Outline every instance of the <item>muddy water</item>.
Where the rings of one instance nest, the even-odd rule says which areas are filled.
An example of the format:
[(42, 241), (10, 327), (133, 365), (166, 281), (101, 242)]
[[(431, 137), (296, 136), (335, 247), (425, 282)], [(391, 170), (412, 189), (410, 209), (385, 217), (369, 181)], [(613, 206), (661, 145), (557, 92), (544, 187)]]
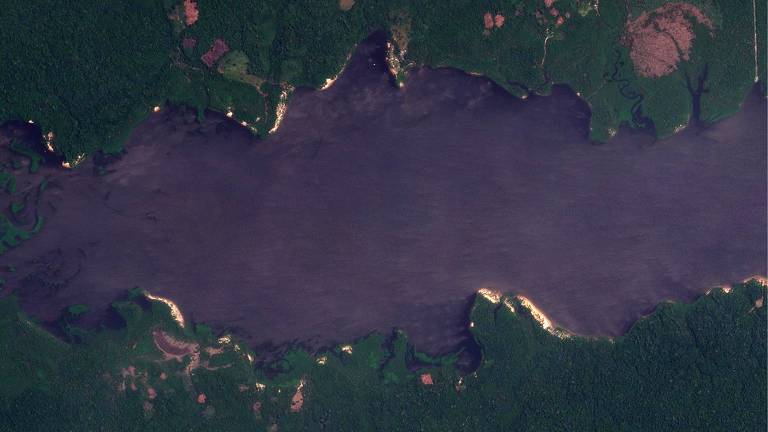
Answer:
[(40, 209), (49, 217), (42, 234), (0, 258), (18, 270), (1, 274), (21, 295), (25, 309), (44, 320), (54, 318), (65, 305), (84, 301), (100, 312), (125, 290), (137, 285), (176, 300), (188, 319), (211, 323), (218, 329), (231, 328), (254, 344), (300, 341), (313, 345), (349, 340), (375, 329), (405, 328), (419, 347), (433, 352), (449, 349), (462, 341), (469, 297), (481, 286), (527, 295), (558, 324), (578, 333), (616, 335), (663, 299), (690, 300), (715, 285), (766, 272), (766, 101), (754, 93), (738, 115), (707, 128), (692, 127), (670, 139), (656, 142), (645, 132), (622, 131), (609, 145), (592, 145), (588, 140), (588, 108), (570, 92), (557, 88), (551, 97), (516, 100), (485, 80), (449, 70), (414, 71), (403, 91), (392, 88), (371, 47), (364, 44), (336, 85), (324, 92), (298, 91), (280, 131), (265, 142), (254, 141), (242, 128), (214, 114), (200, 126), (192, 114), (168, 107), (135, 129), (122, 159), (108, 166), (109, 174), (97, 178), (89, 165), (67, 172), (46, 167), (41, 174), (51, 178)]

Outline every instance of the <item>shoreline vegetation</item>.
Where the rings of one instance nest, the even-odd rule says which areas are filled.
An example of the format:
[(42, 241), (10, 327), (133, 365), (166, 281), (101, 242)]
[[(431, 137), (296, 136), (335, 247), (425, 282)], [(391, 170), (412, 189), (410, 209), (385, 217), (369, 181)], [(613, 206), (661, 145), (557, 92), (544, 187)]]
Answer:
[(137, 287), (112, 305), (113, 323), (92, 331), (78, 327), (77, 322), (88, 309), (76, 304), (65, 309), (57, 325), (63, 337), (57, 338), (22, 313), (13, 294), (0, 300), (0, 425), (7, 430), (265, 430), (269, 431), (464, 430), (761, 430), (766, 428), (766, 279), (755, 277), (741, 284), (716, 288), (689, 304), (665, 302), (637, 322), (622, 336), (614, 338), (574, 336), (554, 326), (529, 300), (486, 289), (478, 291), (468, 318), (470, 332), (479, 349), (480, 359), (475, 369), (463, 372), (456, 367), (457, 353), (434, 358), (417, 351), (400, 330), (387, 335), (374, 333), (350, 343), (311, 353), (295, 346), (273, 364), (254, 364), (256, 354), (230, 334), (216, 335), (203, 323), (186, 322), (171, 300), (158, 298)]
[(3, 1), (0, 38), (15, 41), (0, 48), (1, 57), (11, 59), (0, 72), (0, 125), (9, 121), (30, 122), (40, 129), (41, 148), (60, 157), (64, 167), (74, 167), (93, 152), (117, 153), (134, 124), (167, 104), (192, 106), (202, 119), (206, 110), (221, 112), (262, 138), (276, 131), (290, 104), (290, 94), (296, 87), (327, 88), (341, 73), (358, 43), (378, 31), (386, 34), (386, 62), (394, 84), (403, 88), (409, 70), (420, 67), (449, 67), (485, 76), (518, 98), (549, 94), (553, 84), (567, 85), (591, 107), (590, 139), (607, 142), (622, 124), (653, 130), (659, 139), (681, 130), (695, 117), (710, 123), (736, 112), (755, 82), (761, 82), (765, 93), (765, 3), (724, 0), (598, 2), (594, 0), (525, 0), (483, 3), (460, 0), (439, 3), (404, 1), (380, 2), (319, 0), (279, 2), (264, 0), (233, 3), (220, 0), (145, 0), (138, 2), (85, 0), (74, 5), (43, 1), (30, 3)]
[[(269, 431), (464, 430), (766, 430), (766, 279), (752, 279), (741, 284), (714, 289), (691, 304), (664, 302), (618, 338), (582, 337), (559, 328), (528, 300), (485, 289), (477, 293), (466, 325), (481, 355), (476, 369), (468, 372), (457, 369), (457, 353), (434, 358), (415, 350), (404, 333), (376, 334), (314, 354), (295, 346), (274, 363), (256, 364), (256, 354), (230, 334), (217, 335), (203, 323), (187, 322), (174, 302), (136, 288), (111, 306), (109, 322), (94, 331), (77, 325), (88, 308), (77, 304), (65, 309), (57, 324), (58, 338), (23, 313), (13, 294), (0, 297), (0, 430), (265, 430)], [(421, 67), (449, 67), (484, 76), (515, 96), (548, 95), (553, 85), (567, 85), (591, 108), (590, 139), (607, 142), (622, 125), (652, 129), (659, 139), (678, 132), (694, 118), (710, 123), (736, 112), (756, 81), (766, 90), (766, 2), (722, 0), (600, 2), (596, 0), (524, 0), (497, 2), (323, 1), (126, 0), (65, 2), (0, 0), (0, 38), (9, 42), (0, 47), (0, 123), (27, 122), (40, 130), (37, 148), (14, 144), (12, 150), (28, 158), (31, 173), (42, 160), (58, 158), (64, 168), (74, 168), (90, 155), (119, 153), (132, 127), (167, 104), (193, 106), (201, 120), (208, 110), (222, 113), (262, 138), (276, 131), (290, 106), (290, 95), (296, 87), (328, 88), (343, 71), (355, 46), (373, 33), (386, 34), (386, 63), (395, 86), (406, 86), (408, 71)], [(27, 240), (44, 226), (33, 206), (45, 189), (46, 181), (17, 192), (14, 175), (0, 169), (0, 186), (12, 199), (9, 216), (0, 217), (0, 253)]]

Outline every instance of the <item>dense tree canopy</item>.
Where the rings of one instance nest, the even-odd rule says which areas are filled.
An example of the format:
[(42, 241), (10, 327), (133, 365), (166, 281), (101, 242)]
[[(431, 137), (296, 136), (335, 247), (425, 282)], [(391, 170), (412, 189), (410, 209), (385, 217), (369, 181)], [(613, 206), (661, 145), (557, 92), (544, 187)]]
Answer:
[(245, 430), (315, 431), (413, 431), (546, 430), (550, 431), (647, 430), (764, 430), (766, 426), (766, 287), (753, 280), (729, 291), (715, 289), (692, 304), (665, 303), (637, 323), (623, 336), (616, 339), (575, 337), (541, 324), (541, 315), (524, 300), (499, 294), (477, 296), (469, 318), (471, 332), (479, 348), (480, 364), (473, 372), (455, 369), (455, 356), (432, 358), (415, 351), (400, 331), (388, 336), (373, 334), (352, 344), (313, 354), (296, 348), (271, 365), (255, 366), (252, 351), (227, 334), (216, 340), (208, 326), (187, 322), (181, 327), (168, 305), (137, 289), (112, 306), (122, 325), (94, 331), (81, 330), (75, 323), (84, 312), (77, 304), (65, 310), (58, 328), (64, 339), (56, 338), (23, 315), (12, 296), (0, 301), (0, 429), (25, 431), (82, 430), (234, 431)]
[[(422, 66), (447, 66), (485, 75), (515, 95), (547, 94), (553, 84), (567, 84), (585, 99), (592, 109), (591, 132), (595, 140), (606, 141), (624, 121), (635, 126), (652, 126), (661, 138), (685, 126), (694, 113), (711, 122), (736, 111), (757, 76), (765, 77), (765, 2), (746, 3), (733, 0), (694, 0), (666, 8), (661, 1), (599, 2), (592, 0), (530, 0), (413, 2), (409, 1), (259, 0), (236, 2), (217, 0), (188, 0), (185, 6), (195, 11), (195, 20), (188, 20), (182, 0), (103, 1), (83, 0), (75, 4), (37, 0), (28, 2), (0, 1), (0, 36), (5, 42), (0, 49), (0, 123), (10, 120), (35, 121), (44, 136), (51, 132), (54, 151), (72, 164), (97, 149), (117, 151), (132, 126), (165, 102), (194, 106), (203, 115), (205, 108), (227, 113), (259, 135), (267, 135), (278, 119), (279, 106), (296, 86), (319, 87), (341, 70), (355, 44), (374, 31), (386, 31), (393, 43), (390, 64), (401, 83), (410, 68)], [(645, 77), (637, 73), (639, 53), (656, 50), (660, 41), (685, 51), (664, 76)], [(238, 53), (238, 74), (231, 73), (232, 58), (214, 56), (210, 66), (201, 60), (216, 45)], [(499, 24), (485, 29), (485, 16), (495, 17)]]

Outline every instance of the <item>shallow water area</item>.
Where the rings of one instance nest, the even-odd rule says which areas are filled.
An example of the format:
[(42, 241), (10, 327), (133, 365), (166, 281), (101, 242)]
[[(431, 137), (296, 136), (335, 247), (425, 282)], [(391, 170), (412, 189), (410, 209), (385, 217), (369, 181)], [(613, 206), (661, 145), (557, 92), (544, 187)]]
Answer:
[(346, 341), (376, 330), (403, 328), (420, 349), (435, 352), (450, 350), (465, 340), (468, 300), (482, 286), (527, 296), (557, 324), (579, 334), (616, 335), (664, 299), (689, 300), (716, 286), (766, 272), (766, 101), (754, 91), (738, 114), (709, 127), (692, 126), (671, 138), (656, 143), (647, 132), (623, 130), (608, 144), (596, 145), (587, 140), (589, 112), (585, 104), (565, 88), (556, 88), (552, 96), (517, 100), (486, 80), (453, 70), (418, 70), (411, 74), (405, 88), (398, 91), (389, 82), (375, 45), (362, 44), (337, 82), (326, 91), (298, 90), (278, 132), (262, 143), (226, 117), (212, 114), (201, 125), (184, 109), (166, 108), (135, 128), (121, 159), (106, 166), (107, 174), (96, 177), (90, 161), (70, 172), (45, 166), (38, 175), (51, 177), (40, 208), (47, 222), (41, 234), (0, 258), (17, 270), (0, 274), (20, 294), (24, 308), (39, 319), (52, 320), (67, 304), (86, 303), (99, 312), (133, 285), (176, 301), (188, 321), (210, 322), (217, 330), (232, 329), (253, 344), (299, 342), (314, 346)]

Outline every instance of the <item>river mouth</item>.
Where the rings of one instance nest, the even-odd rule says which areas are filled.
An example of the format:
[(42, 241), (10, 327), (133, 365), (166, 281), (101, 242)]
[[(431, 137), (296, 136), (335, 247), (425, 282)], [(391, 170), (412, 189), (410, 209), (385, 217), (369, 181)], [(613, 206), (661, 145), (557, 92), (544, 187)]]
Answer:
[(207, 322), (219, 330), (232, 330), (253, 345), (299, 343), (314, 347), (354, 339), (374, 330), (404, 329), (420, 349), (434, 353), (449, 351), (466, 341), (467, 305), (473, 294), (482, 287), (526, 295), (558, 325), (584, 335), (619, 335), (662, 300), (691, 300), (711, 287), (766, 272), (766, 100), (754, 92), (737, 115), (709, 127), (693, 126), (667, 140), (655, 142), (647, 132), (623, 130), (608, 144), (596, 146), (588, 141), (588, 107), (571, 92), (557, 86), (551, 96), (517, 100), (486, 80), (451, 70), (419, 70), (412, 73), (404, 90), (391, 86), (375, 43), (362, 43), (335, 86), (322, 92), (298, 90), (279, 131), (263, 143), (223, 116), (211, 115), (201, 125), (184, 109), (166, 108), (138, 126), (127, 143), (125, 154), (96, 174), (91, 162), (72, 172), (45, 166), (37, 175), (51, 178), (39, 209), (47, 218), (42, 233), (2, 256), (2, 262), (16, 271), (0, 270), (10, 289), (19, 291), (24, 309), (42, 320), (53, 320), (68, 304), (87, 303), (97, 312), (135, 285), (176, 301), (189, 321)]

